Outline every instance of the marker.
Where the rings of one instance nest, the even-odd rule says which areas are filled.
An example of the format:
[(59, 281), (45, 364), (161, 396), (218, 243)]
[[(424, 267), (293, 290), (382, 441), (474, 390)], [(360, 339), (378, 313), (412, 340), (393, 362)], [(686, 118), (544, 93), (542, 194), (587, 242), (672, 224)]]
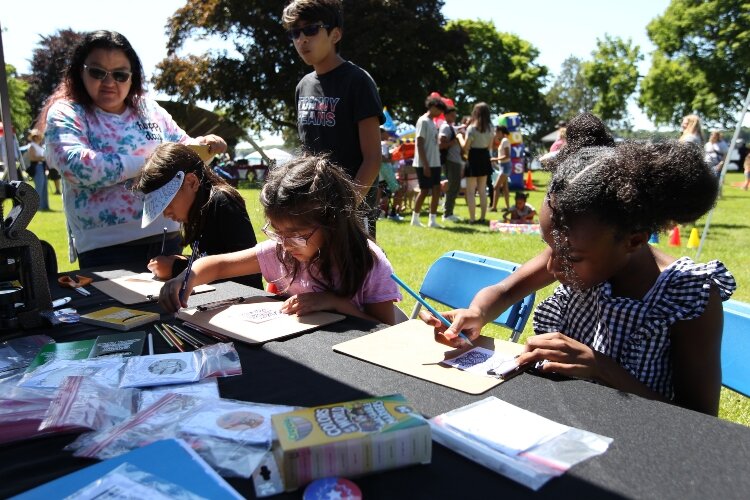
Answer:
[[(436, 310), (425, 301), (419, 294), (414, 291), (399, 278), (395, 274), (391, 274), (391, 278), (401, 286), (406, 291), (412, 296), (434, 316), (440, 320), (444, 325), (450, 327), (451, 323)], [(463, 332), (459, 332), (458, 336), (467, 342), (473, 348), (473, 344)]]
[(52, 308), (56, 308), (66, 304), (70, 302), (72, 299), (68, 296), (58, 299), (52, 301)]
[(153, 337), (152, 333), (149, 332), (148, 335), (148, 349), (149, 355), (153, 355), (154, 353), (153, 341)]

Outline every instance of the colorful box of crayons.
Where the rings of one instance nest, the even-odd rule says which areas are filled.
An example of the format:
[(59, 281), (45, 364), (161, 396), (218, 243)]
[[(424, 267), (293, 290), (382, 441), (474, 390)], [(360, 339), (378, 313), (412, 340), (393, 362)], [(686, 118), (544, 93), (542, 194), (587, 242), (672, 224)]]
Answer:
[(432, 447), (430, 426), (409, 404), (401, 394), (315, 407), (272, 416), (272, 422), (279, 440), (275, 450), (277, 461), (281, 466), (285, 489), (290, 492), (317, 478), (333, 476), (353, 477), (384, 470), (415, 464), (430, 463)]

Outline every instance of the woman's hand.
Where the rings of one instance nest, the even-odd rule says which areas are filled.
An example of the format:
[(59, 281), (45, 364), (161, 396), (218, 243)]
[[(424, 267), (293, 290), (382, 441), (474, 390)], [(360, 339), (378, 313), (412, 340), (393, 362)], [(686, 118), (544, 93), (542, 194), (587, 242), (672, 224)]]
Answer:
[(596, 352), (590, 347), (559, 332), (531, 336), (526, 340), (525, 352), (521, 354), (517, 360), (519, 365), (527, 363), (546, 362), (538, 369), (543, 372), (555, 372), (566, 376), (590, 380), (600, 380), (599, 371), (600, 354)]
[(288, 314), (295, 314), (300, 316), (318, 311), (331, 311), (338, 310), (338, 304), (341, 298), (330, 292), (311, 292), (294, 295), (288, 298), (282, 305), (281, 312)]
[(203, 136), (196, 138), (196, 139), (199, 144), (208, 145), (209, 147), (209, 152), (212, 154), (221, 154), (225, 152), (227, 148), (227, 144), (222, 138), (218, 136), (213, 134), (208, 134), (210, 135)]
[(150, 260), (147, 267), (155, 276), (158, 280), (166, 280), (172, 278), (173, 265), (176, 259), (181, 258), (181, 257), (175, 255), (167, 256), (160, 255)]
[(183, 294), (183, 299), (180, 301), (180, 293), (186, 270), (176, 277), (166, 282), (162, 287), (160, 292), (159, 303), (162, 308), (168, 312), (175, 312), (183, 307), (187, 307), (187, 299), (192, 292), (193, 286), (193, 275), (192, 273)]
[(464, 347), (468, 344), (457, 335), (462, 332), (472, 341), (479, 337), (481, 329), (485, 324), (484, 320), (479, 311), (471, 309), (458, 309), (442, 313), (443, 316), (451, 322), (451, 326), (447, 327), (438, 319), (426, 311), (422, 310), (419, 314), (420, 318), (426, 323), (434, 327), (435, 333), (435, 341), (455, 348)]

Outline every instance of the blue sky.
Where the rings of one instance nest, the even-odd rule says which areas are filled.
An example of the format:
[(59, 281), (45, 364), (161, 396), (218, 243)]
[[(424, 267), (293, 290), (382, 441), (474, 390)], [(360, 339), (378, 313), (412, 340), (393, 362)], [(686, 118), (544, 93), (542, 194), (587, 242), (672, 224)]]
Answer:
[[(627, 1), (595, 0), (525, 0), (517, 2), (495, 2), (484, 0), (446, 0), (443, 12), (447, 18), (491, 19), (499, 30), (513, 32), (532, 43), (540, 50), (539, 62), (547, 66), (552, 74), (558, 73), (562, 60), (572, 55), (585, 59), (589, 58), (597, 40), (606, 34), (632, 39), (647, 56), (639, 68), (643, 75), (648, 71), (653, 46), (648, 39), (645, 28), (649, 21), (664, 12), (669, 0), (631, 0)], [(5, 9), (0, 13), (5, 59), (22, 73), (28, 71), (28, 60), (39, 39), (39, 34), (51, 34), (57, 30), (70, 27), (78, 31), (110, 29), (123, 33), (130, 41), (141, 58), (146, 72), (150, 77), (156, 63), (166, 56), (166, 37), (164, 27), (170, 15), (183, 4), (184, 0), (129, 0), (122, 2), (79, 0), (38, 0), (30, 4), (32, 10), (21, 8), (17, 3), (14, 9)], [(632, 105), (630, 110), (637, 128), (652, 128), (651, 123)], [(201, 51), (206, 46), (195, 42), (186, 47), (186, 51)]]

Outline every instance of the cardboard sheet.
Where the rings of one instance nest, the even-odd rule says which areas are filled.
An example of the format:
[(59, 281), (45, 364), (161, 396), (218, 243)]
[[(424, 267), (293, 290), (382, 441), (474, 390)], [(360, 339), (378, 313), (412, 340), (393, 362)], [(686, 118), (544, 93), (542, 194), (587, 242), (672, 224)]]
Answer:
[(197, 308), (183, 309), (177, 312), (177, 317), (182, 320), (246, 343), (256, 344), (274, 340), (310, 330), (342, 320), (346, 316), (328, 312), (317, 312), (302, 316), (290, 315), (279, 312), (283, 302), (269, 297), (258, 297), (244, 298), (242, 303), (230, 305), (202, 311)]
[[(146, 272), (92, 283), (92, 286), (124, 305), (129, 305), (158, 300), (160, 291), (164, 283), (154, 278), (152, 273)], [(193, 289), (193, 294), (202, 293), (215, 290), (215, 287), (208, 285), (199, 285)]]
[[(457, 357), (470, 349), (452, 349), (434, 340), (433, 328), (420, 320), (414, 319), (349, 341), (334, 345), (333, 350), (365, 361), (471, 394), (480, 394), (500, 384), (502, 380), (497, 378), (479, 375), (458, 369), (441, 362), (445, 359)], [(523, 351), (524, 345), (502, 340), (481, 336), (473, 342), (476, 347), (480, 347), (511, 356), (515, 356)]]

